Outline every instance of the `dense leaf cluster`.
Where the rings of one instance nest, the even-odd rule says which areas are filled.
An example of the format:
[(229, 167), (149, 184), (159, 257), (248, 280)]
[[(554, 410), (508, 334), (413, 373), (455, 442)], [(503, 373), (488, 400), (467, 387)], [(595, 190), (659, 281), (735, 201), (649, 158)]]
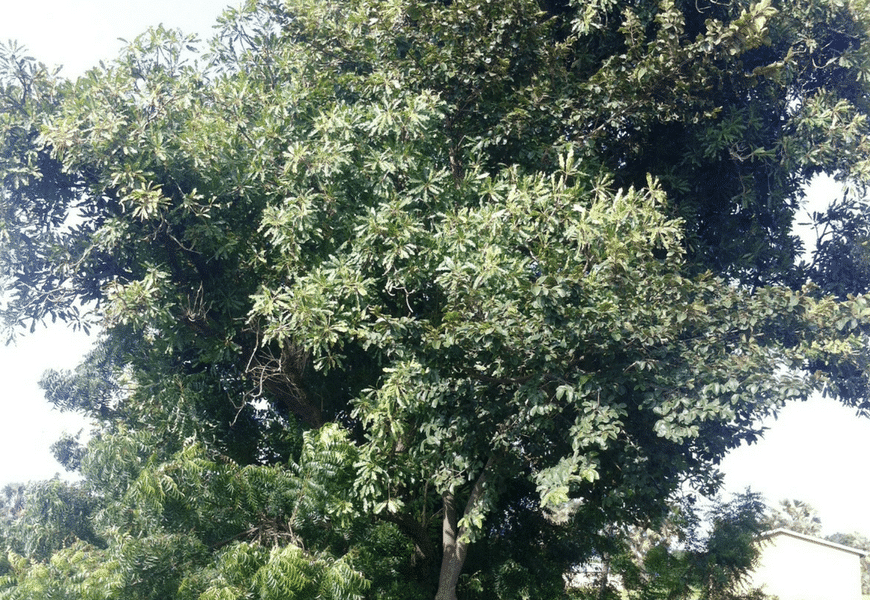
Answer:
[[(870, 314), (865, 292), (867, 223), (860, 199), (870, 174), (868, 6), (863, 0), (597, 2), (496, 0), (265, 0), (225, 11), (207, 53), (198, 56), (189, 37), (159, 28), (138, 37), (118, 59), (68, 83), (13, 47), (0, 48), (0, 261), (5, 289), (3, 313), (12, 332), (50, 318), (103, 329), (98, 348), (74, 373), (47, 373), (43, 387), (57, 406), (91, 415), (99, 426), (85, 449), (67, 438), (56, 449), (85, 479), (34, 490), (31, 517), (46, 535), (12, 533), (2, 595), (27, 599), (43, 592), (100, 598), (456, 597), (457, 589), (505, 598), (559, 596), (565, 570), (597, 552), (608, 526), (663, 518), (672, 493), (687, 483), (704, 492), (717, 488), (716, 464), (729, 449), (760, 434), (756, 419), (819, 389), (867, 412), (866, 335)], [(791, 229), (803, 185), (819, 172), (832, 173), (851, 186), (843, 205), (818, 218), (829, 231), (806, 264)], [(844, 255), (855, 269), (837, 270)]]

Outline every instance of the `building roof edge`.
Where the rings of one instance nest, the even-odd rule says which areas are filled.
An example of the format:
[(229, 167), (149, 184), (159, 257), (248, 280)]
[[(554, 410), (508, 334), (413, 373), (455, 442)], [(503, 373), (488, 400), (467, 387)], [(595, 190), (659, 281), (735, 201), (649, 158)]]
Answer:
[(767, 539), (779, 535), (786, 535), (812, 543), (814, 543), (861, 556), (865, 556), (869, 553), (866, 551), (840, 544), (821, 538), (796, 532), (786, 528), (779, 528), (762, 533), (759, 537), (763, 539)]

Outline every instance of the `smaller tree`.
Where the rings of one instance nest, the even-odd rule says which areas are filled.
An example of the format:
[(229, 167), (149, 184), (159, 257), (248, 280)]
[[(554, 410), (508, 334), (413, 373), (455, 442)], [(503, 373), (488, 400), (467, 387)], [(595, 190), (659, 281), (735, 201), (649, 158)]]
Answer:
[(821, 521), (815, 508), (811, 505), (800, 500), (783, 499), (779, 503), (778, 508), (771, 508), (765, 519), (768, 529), (786, 528), (797, 533), (814, 536), (820, 536), (822, 528)]
[(0, 546), (0, 551), (7, 550), (16, 552), (38, 560), (48, 560), (54, 552), (70, 546), (79, 540), (100, 546), (101, 542), (93, 528), (91, 519), (96, 504), (83, 484), (66, 482), (58, 479), (52, 479), (23, 485), (8, 486), (4, 491), (6, 495), (5, 518), (0, 531), (0, 539), (6, 548)]
[[(0, 508), (6, 516), (0, 523), (0, 600), (29, 600), (33, 598), (56, 598), (66, 600), (175, 600), (319, 598), (325, 600), (362, 600), (371, 588), (371, 598), (392, 597), (379, 594), (390, 574), (372, 570), (379, 579), (372, 581), (359, 567), (368, 567), (375, 543), (367, 543), (370, 523), (345, 493), (357, 453), (346, 432), (332, 424), (305, 435), (298, 460), (282, 465), (240, 465), (201, 442), (190, 440), (171, 453), (153, 452), (155, 432), (105, 431), (89, 440), (79, 469), (85, 481), (71, 484), (56, 480), (6, 488), (0, 495)], [(389, 538), (400, 539), (399, 532), (380, 529), (376, 546), (385, 562), (397, 564), (389, 554)]]
[[(625, 597), (634, 600), (652, 600), (656, 599), (747, 600), (764, 598), (764, 593), (748, 586), (748, 576), (756, 565), (760, 552), (756, 543), (757, 535), (765, 529), (764, 506), (759, 495), (747, 491), (728, 501), (716, 500), (708, 510), (698, 511), (692, 499), (679, 503), (661, 523), (649, 528), (629, 527), (616, 542), (617, 549), (609, 561), (608, 570), (622, 582)], [(595, 598), (606, 597), (607, 586), (597, 586)]]

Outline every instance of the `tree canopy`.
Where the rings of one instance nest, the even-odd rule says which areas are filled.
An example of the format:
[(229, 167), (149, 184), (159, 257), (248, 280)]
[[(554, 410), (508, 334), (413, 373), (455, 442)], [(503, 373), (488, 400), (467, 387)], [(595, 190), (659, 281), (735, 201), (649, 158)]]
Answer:
[[(75, 372), (49, 372), (42, 384), (56, 406), (92, 415), (99, 427), (85, 449), (69, 438), (55, 446), (60, 457), (85, 477), (80, 484), (50, 484), (33, 498), (76, 498), (83, 519), (42, 509), (46, 537), (29, 541), (12, 535), (2, 595), (28, 599), (47, 586), (66, 594), (93, 598), (403, 597), (555, 597), (567, 567), (595, 553), (606, 525), (662, 519), (672, 493), (686, 485), (707, 493), (718, 487), (717, 464), (728, 450), (761, 434), (757, 419), (819, 389), (866, 414), (868, 305), (864, 270), (832, 269), (842, 257), (864, 266), (868, 234), (863, 195), (870, 173), (870, 7), (862, 0), (579, 2), (563, 0), (263, 0), (225, 11), (206, 53), (179, 32), (156, 28), (135, 39), (119, 57), (70, 83), (11, 46), (0, 48), (0, 261), (6, 293), (2, 310), (10, 335), (51, 318), (103, 331), (94, 351)], [(792, 228), (804, 185), (817, 173), (831, 173), (849, 185), (840, 205), (818, 218), (831, 231), (806, 262)]]

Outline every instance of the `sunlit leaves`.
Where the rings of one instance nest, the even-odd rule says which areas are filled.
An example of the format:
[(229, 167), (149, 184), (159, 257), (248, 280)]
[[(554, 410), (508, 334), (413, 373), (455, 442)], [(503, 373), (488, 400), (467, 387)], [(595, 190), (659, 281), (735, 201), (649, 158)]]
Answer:
[[(31, 598), (41, 590), (72, 598), (248, 598), (252, 594), (264, 598), (310, 597), (346, 600), (362, 598), (370, 582), (356, 570), (350, 557), (335, 557), (326, 548), (353, 531), (357, 505), (346, 493), (352, 482), (355, 451), (344, 432), (332, 426), (308, 435), (298, 462), (285, 467), (241, 467), (230, 462), (210, 460), (201, 444), (191, 444), (170, 456), (150, 454), (128, 434), (91, 443), (85, 469), (93, 495), (88, 495), (86, 486), (53, 481), (30, 488), (22, 511), (4, 531), (7, 543), (18, 543), (24, 556), (3, 580), (0, 598)], [(324, 548), (318, 554), (300, 547), (303, 542)], [(108, 463), (101, 455), (111, 453)]]
[[(120, 56), (72, 84), (56, 80), (15, 48), (0, 48), (3, 212), (0, 216), (0, 261), (10, 269), (9, 323), (34, 324), (45, 318), (80, 319), (80, 303), (102, 322), (115, 357), (97, 369), (48, 379), (54, 400), (98, 418), (100, 428), (80, 458), (106, 581), (105, 597), (359, 597), (368, 585), (353, 560), (396, 580), (396, 572), (376, 565), (366, 531), (405, 556), (422, 588), (438, 555), (433, 518), (455, 504), (456, 543), (513, 535), (498, 519), (541, 517), (541, 506), (581, 508), (587, 530), (660, 512), (669, 493), (689, 482), (707, 491), (717, 484), (715, 466), (729, 448), (757, 436), (757, 419), (820, 388), (865, 411), (868, 363), (863, 351), (870, 313), (856, 279), (830, 276), (832, 260), (846, 249), (860, 263), (866, 214), (855, 208), (826, 217), (839, 234), (809, 270), (800, 267), (791, 228), (802, 183), (819, 170), (835, 171), (860, 189), (868, 179), (866, 3), (802, 0), (783, 10), (768, 2), (539, 2), (528, 0), (434, 2), (266, 0), (226, 11), (203, 64), (192, 62), (189, 37), (157, 28), (132, 41)], [(30, 545), (63, 561), (86, 535), (44, 505), (48, 529)], [(530, 567), (512, 555), (478, 579), (506, 591)], [(24, 580), (68, 586), (66, 578), (37, 563), (16, 571)], [(810, 271), (821, 287), (804, 287)]]

